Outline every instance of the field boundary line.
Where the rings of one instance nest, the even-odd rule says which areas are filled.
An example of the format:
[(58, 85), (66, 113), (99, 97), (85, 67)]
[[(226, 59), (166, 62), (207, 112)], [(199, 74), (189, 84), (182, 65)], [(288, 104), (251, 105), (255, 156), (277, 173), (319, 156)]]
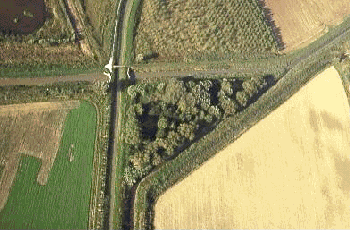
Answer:
[(97, 125), (95, 133), (94, 154), (93, 169), (94, 169), (93, 173), (93, 177), (91, 190), (90, 207), (89, 213), (88, 222), (89, 229), (96, 229), (96, 214), (98, 202), (98, 195), (99, 187), (100, 173), (101, 157), (101, 153), (98, 149), (98, 140), (101, 136), (99, 134), (102, 127), (101, 126), (101, 118), (100, 111), (98, 107), (95, 102), (91, 101), (89, 102), (94, 106), (96, 111), (96, 115)]

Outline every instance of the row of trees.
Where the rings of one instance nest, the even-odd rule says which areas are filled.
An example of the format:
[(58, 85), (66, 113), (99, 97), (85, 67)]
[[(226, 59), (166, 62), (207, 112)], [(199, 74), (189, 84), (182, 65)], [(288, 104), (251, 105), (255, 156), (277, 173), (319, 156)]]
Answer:
[(129, 99), (132, 103), (127, 110), (126, 115), (125, 133), (124, 140), (127, 145), (129, 153), (129, 165), (126, 170), (125, 175), (126, 182), (131, 185), (146, 174), (155, 167), (165, 161), (171, 159), (195, 141), (206, 134), (211, 130), (224, 118), (231, 116), (247, 107), (254, 97), (267, 87), (266, 78), (259, 76), (244, 81), (237, 79), (220, 79), (206, 80), (184, 79), (180, 80), (172, 79), (165, 83), (136, 85), (130, 86), (127, 90)]

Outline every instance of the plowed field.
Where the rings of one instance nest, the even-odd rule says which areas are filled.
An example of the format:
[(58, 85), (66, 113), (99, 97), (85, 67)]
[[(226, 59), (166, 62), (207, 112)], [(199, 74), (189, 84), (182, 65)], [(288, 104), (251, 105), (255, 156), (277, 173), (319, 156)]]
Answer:
[(276, 26), (280, 28), (283, 42), (285, 43), (286, 47), (285, 51), (291, 51), (307, 45), (312, 41), (317, 39), (321, 35), (327, 31), (326, 28), (327, 25), (335, 25), (341, 23), (344, 17), (350, 14), (350, 5), (348, 1), (344, 0), (290, 0), (286, 1), (276, 0), (266, 0), (266, 6), (271, 9)]

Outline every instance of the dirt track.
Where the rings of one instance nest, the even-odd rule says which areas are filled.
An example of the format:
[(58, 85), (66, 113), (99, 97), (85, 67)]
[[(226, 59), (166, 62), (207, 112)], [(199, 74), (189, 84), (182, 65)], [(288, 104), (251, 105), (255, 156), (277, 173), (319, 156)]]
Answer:
[(86, 81), (90, 82), (101, 81), (107, 81), (108, 77), (105, 75), (101, 73), (93, 73), (89, 74), (84, 74), (68, 76), (57, 76), (49, 77), (19, 78), (0, 78), (0, 86), (11, 85), (38, 85), (51, 84), (61, 82), (69, 82)]

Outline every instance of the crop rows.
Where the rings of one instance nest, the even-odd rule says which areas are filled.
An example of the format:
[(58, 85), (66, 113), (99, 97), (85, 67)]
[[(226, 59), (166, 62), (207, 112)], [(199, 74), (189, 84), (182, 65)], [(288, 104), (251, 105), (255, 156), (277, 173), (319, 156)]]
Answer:
[(185, 57), (189, 58), (193, 55), (198, 55), (198, 53), (207, 51), (219, 53), (236, 52), (248, 52), (259, 53), (267, 51), (272, 52), (276, 51), (277, 47), (272, 30), (267, 23), (262, 9), (256, 0), (208, 0), (198, 1), (192, 0), (188, 1), (180, 0), (169, 1), (153, 0), (145, 0), (143, 4), (142, 13), (135, 40), (136, 44), (136, 55), (143, 54), (147, 54), (154, 52), (158, 53), (160, 58), (168, 58)]

